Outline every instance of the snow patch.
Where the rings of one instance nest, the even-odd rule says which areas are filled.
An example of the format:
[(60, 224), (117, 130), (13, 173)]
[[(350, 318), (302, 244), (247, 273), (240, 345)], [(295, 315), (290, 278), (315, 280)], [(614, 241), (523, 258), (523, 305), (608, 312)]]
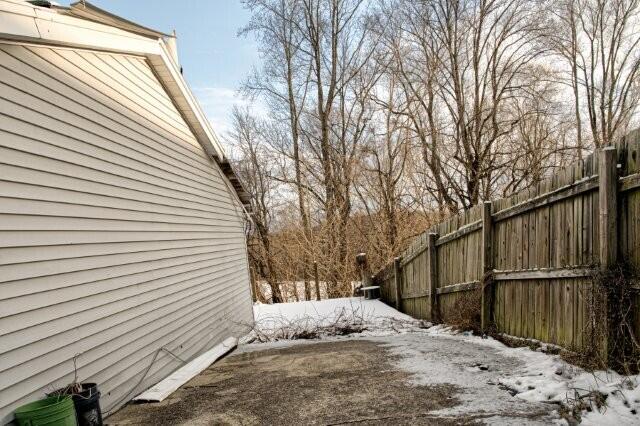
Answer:
[(301, 302), (270, 304), (254, 304), (255, 325), (243, 342), (259, 341), (264, 342), (268, 341), (305, 339), (344, 335), (359, 334), (365, 336), (374, 336), (414, 331), (432, 325), (423, 321), (417, 320), (394, 309), (378, 300), (367, 300), (363, 298), (353, 297)]
[[(448, 327), (439, 325), (424, 331), (428, 336), (466, 342), (473, 345), (480, 345), (491, 350), (486, 354), (494, 353), (503, 357), (519, 361), (519, 366), (513, 371), (503, 373), (497, 379), (496, 384), (509, 391), (518, 399), (534, 403), (548, 403), (571, 408), (579, 404), (585, 409), (580, 415), (583, 425), (603, 425), (640, 424), (640, 375), (632, 376), (623, 376), (612, 371), (602, 371), (588, 372), (563, 360), (559, 355), (551, 355), (525, 347), (519, 348), (511, 348), (493, 339), (474, 336), (470, 333), (459, 333)], [(446, 376), (441, 378), (437, 371), (424, 370), (425, 366), (420, 363), (426, 359), (413, 356), (413, 359), (405, 360), (403, 365), (409, 371), (417, 373), (417, 382), (424, 383), (435, 380), (446, 380)], [(465, 371), (472, 373), (480, 372), (480, 366), (487, 363), (491, 370), (491, 363), (478, 358), (478, 364), (465, 366)], [(464, 378), (460, 378), (460, 383), (454, 383), (465, 387), (474, 386)], [(606, 403), (600, 406), (597, 402), (600, 397)], [(464, 357), (464, 353), (454, 353), (455, 356)], [(400, 347), (399, 355), (405, 349)], [(596, 398), (589, 397), (599, 393)], [(468, 401), (472, 404), (478, 401)], [(411, 355), (411, 350), (406, 351)]]
[(317, 301), (309, 301), (273, 304), (254, 304), (254, 311), (255, 319), (264, 327), (273, 327), (278, 325), (277, 318), (285, 318), (292, 321), (304, 319), (311, 319), (328, 324), (343, 312), (370, 320), (395, 319), (406, 321), (416, 321), (415, 319), (394, 309), (388, 305), (378, 300), (367, 300), (361, 297), (354, 297), (350, 298), (340, 298)]

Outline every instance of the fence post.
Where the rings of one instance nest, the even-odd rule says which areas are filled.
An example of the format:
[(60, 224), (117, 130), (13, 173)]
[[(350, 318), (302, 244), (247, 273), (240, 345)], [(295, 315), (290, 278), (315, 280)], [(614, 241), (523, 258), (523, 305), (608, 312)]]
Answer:
[(490, 200), (483, 203), (482, 220), (482, 251), (481, 255), (482, 261), (482, 268), (481, 287), (482, 291), (481, 296), (481, 329), (486, 332), (492, 320), (493, 298), (493, 283), (491, 275), (493, 268), (492, 237), (493, 233), (492, 231), (493, 223), (491, 214), (492, 204)]
[(317, 261), (314, 261), (314, 276), (315, 282), (316, 296), (316, 300), (319, 301), (321, 300), (320, 290), (319, 279), (318, 270), (318, 266)]
[(394, 280), (395, 292), (396, 308), (399, 312), (401, 309), (401, 300), (402, 296), (400, 268), (401, 262), (401, 257), (395, 257), (393, 267), (394, 265)]
[(251, 290), (251, 294), (253, 302), (262, 301), (258, 299), (258, 283), (257, 278), (254, 267), (250, 265), (249, 267), (250, 273)]
[[(618, 179), (617, 166), (617, 147), (606, 147), (600, 151), (598, 176), (599, 174), (599, 260), (601, 269), (605, 270), (617, 263), (618, 247), (618, 238), (617, 219), (618, 215), (617, 190)], [(603, 327), (602, 334), (596, 333), (597, 343), (601, 344), (602, 355), (609, 363), (617, 356), (612, 352), (617, 349), (610, 344), (610, 340), (615, 339), (617, 325), (611, 310), (617, 308), (612, 305), (611, 294), (600, 292), (593, 295), (598, 298), (604, 307), (603, 318), (596, 327)]]
[(437, 270), (437, 259), (436, 242), (438, 238), (438, 234), (429, 232), (427, 242), (427, 275), (429, 291), (430, 307), (430, 320), (434, 322), (439, 320), (439, 311), (437, 291), (437, 277), (438, 279)]
[(617, 147), (606, 147), (600, 153), (599, 166), (599, 259), (601, 268), (605, 269), (617, 262), (618, 246), (617, 219), (618, 210), (617, 207), (617, 186), (618, 182), (617, 169)]

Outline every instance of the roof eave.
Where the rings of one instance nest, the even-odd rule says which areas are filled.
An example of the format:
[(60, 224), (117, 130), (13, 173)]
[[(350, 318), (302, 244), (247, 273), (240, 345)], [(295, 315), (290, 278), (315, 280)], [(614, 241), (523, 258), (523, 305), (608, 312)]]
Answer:
[(149, 37), (161, 38), (162, 37), (173, 37), (171, 35), (146, 27), (118, 16), (96, 6), (87, 1), (77, 1), (69, 5), (68, 12), (72, 15), (85, 19), (90, 20), (137, 34)]
[[(151, 67), (206, 153), (218, 164), (233, 187), (238, 198), (246, 208), (249, 204), (249, 197), (229, 163), (222, 147), (199, 104), (189, 88), (167, 47), (161, 32), (154, 35), (130, 31), (94, 20), (68, 14), (68, 8), (63, 11), (35, 6), (25, 3), (8, 0), (0, 0), (0, 39), (30, 43), (89, 49), (115, 53), (133, 54), (146, 57)], [(111, 14), (109, 19), (120, 19), (130, 25), (137, 25)]]

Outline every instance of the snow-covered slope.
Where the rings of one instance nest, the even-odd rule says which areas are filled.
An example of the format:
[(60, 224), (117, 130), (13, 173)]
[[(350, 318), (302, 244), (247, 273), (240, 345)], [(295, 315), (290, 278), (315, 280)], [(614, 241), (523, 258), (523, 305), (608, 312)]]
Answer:
[(394, 309), (378, 300), (366, 300), (362, 298), (340, 298), (318, 301), (271, 304), (258, 304), (254, 305), (255, 324), (253, 329), (244, 341), (262, 341), (293, 340), (357, 334), (361, 336), (375, 336), (393, 333), (406, 332), (430, 326), (431, 324), (417, 320)]
[(308, 320), (327, 325), (341, 316), (345, 316), (366, 321), (378, 322), (385, 319), (394, 319), (402, 321), (414, 321), (413, 318), (396, 310), (379, 300), (368, 300), (361, 298), (347, 298), (328, 299), (319, 301), (309, 301), (273, 304), (254, 304), (254, 311), (255, 319), (263, 326), (278, 325), (280, 320), (285, 318), (289, 321)]

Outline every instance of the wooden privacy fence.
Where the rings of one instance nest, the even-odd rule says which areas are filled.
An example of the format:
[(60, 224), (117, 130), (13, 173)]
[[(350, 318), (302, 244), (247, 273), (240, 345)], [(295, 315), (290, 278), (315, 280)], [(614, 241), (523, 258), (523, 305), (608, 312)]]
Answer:
[[(399, 258), (376, 274), (375, 281), (381, 288), (382, 300), (415, 317), (446, 322), (454, 321), (466, 309), (481, 318), (482, 328), (493, 323), (498, 332), (557, 344), (568, 348), (579, 349), (586, 345), (585, 332), (589, 320), (588, 305), (593, 288), (593, 268), (609, 266), (622, 257), (640, 267), (640, 131), (635, 131), (614, 146), (599, 151), (559, 171), (533, 188), (496, 201), (486, 202), (434, 226), (418, 237)], [(640, 297), (636, 290), (633, 325), (636, 337), (640, 337)]]

